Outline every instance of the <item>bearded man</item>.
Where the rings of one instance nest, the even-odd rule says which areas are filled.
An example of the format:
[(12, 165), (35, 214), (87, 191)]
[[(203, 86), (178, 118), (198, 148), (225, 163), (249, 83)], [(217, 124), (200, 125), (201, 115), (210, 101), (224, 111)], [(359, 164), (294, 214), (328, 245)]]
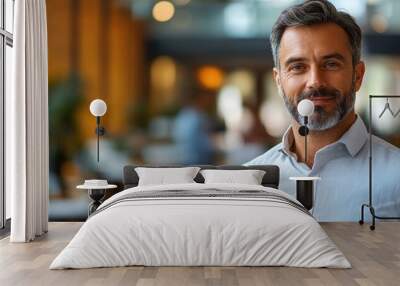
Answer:
[[(292, 176), (317, 176), (322, 178), (316, 182), (316, 190), (313, 214), (319, 221), (359, 221), (361, 204), (368, 201), (368, 182), (369, 140), (368, 132), (362, 120), (354, 111), (356, 92), (360, 89), (365, 71), (365, 63), (360, 59), (361, 51), (361, 29), (349, 14), (337, 10), (333, 4), (325, 0), (311, 0), (291, 7), (282, 12), (272, 29), (270, 40), (275, 64), (273, 75), (279, 91), (292, 118), (290, 126), (284, 135), (281, 143), (244, 165), (274, 164), (279, 166), (281, 171), (280, 188), (290, 194), (295, 196), (295, 183), (288, 178)], [(400, 149), (373, 135), (373, 185), (374, 195), (373, 200), (376, 212), (381, 216), (400, 216)], [(305, 159), (304, 138), (297, 132), (304, 119), (298, 114), (297, 105), (303, 99), (308, 99), (314, 102), (315, 112), (309, 117), (308, 154)]]

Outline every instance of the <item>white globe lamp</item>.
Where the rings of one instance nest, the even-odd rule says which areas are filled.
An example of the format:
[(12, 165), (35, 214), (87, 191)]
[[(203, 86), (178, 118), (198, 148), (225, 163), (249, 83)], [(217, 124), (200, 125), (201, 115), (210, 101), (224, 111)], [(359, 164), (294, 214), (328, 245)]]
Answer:
[(302, 116), (307, 116), (307, 117), (312, 115), (314, 111), (314, 104), (312, 101), (308, 99), (301, 100), (297, 107), (298, 113)]
[(103, 136), (105, 133), (105, 128), (101, 126), (100, 125), (100, 118), (105, 114), (107, 110), (107, 106), (106, 104), (103, 100), (99, 99), (95, 99), (90, 103), (90, 107), (89, 108), (92, 115), (96, 117), (96, 127), (95, 132), (97, 136), (97, 162), (99, 162), (99, 148), (100, 136)]
[(107, 106), (105, 102), (103, 100), (99, 99), (94, 99), (90, 104), (90, 111), (93, 116), (99, 117), (103, 116), (106, 112), (107, 110)]

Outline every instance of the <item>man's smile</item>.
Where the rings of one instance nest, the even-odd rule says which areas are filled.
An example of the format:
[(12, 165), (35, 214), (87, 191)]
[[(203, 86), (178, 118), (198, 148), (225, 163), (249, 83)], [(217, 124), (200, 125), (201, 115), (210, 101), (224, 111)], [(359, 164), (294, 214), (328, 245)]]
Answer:
[(315, 104), (322, 104), (331, 102), (331, 101), (336, 99), (336, 96), (323, 96), (321, 97), (310, 97), (309, 99)]

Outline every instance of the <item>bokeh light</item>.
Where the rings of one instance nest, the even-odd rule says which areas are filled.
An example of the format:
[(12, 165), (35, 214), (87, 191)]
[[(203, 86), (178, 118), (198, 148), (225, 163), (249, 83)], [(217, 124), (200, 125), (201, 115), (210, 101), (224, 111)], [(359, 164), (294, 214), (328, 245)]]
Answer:
[(197, 72), (197, 78), (201, 86), (207, 89), (215, 90), (219, 89), (222, 85), (224, 80), (224, 75), (223, 71), (219, 68), (214, 66), (204, 66), (200, 68), (199, 68)]
[(161, 1), (157, 3), (156, 3), (153, 8), (152, 13), (153, 16), (156, 21), (163, 22), (169, 21), (174, 15), (175, 13), (175, 8), (173, 4), (171, 2), (167, 1)]
[(171, 58), (167, 56), (161, 56), (153, 60), (151, 65), (150, 72), (151, 85), (157, 89), (171, 89), (175, 85), (176, 75), (176, 66), (175, 61)]
[(380, 14), (377, 14), (373, 15), (370, 21), (371, 26), (374, 31), (378, 33), (384, 33), (388, 28), (388, 21), (386, 17), (384, 15)]

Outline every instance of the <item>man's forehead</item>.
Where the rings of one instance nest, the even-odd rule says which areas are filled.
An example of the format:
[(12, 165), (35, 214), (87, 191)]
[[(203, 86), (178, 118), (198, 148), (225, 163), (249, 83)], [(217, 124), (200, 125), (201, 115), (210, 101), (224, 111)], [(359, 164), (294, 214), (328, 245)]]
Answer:
[(344, 57), (351, 57), (351, 49), (346, 32), (339, 26), (333, 23), (328, 23), (324, 24), (305, 26), (288, 27), (283, 34), (280, 42), (279, 53), (280, 62), (284, 63), (288, 58), (297, 57), (307, 58), (312, 57), (323, 57), (330, 54), (340, 54)]

